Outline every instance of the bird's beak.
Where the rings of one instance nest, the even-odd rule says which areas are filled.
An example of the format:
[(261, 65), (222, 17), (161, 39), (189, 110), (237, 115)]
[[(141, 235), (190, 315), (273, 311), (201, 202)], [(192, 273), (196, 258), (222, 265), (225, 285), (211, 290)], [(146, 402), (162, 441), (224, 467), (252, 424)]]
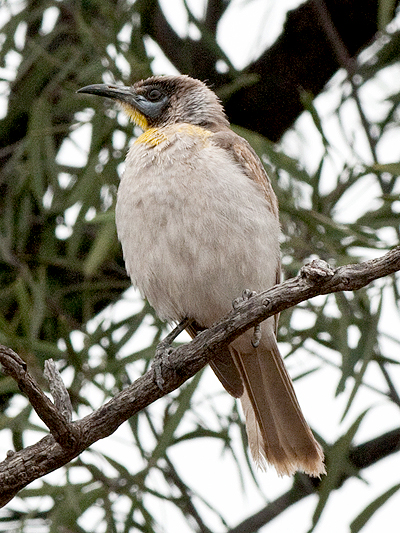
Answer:
[(142, 95), (138, 95), (132, 87), (108, 85), (106, 84), (94, 84), (83, 87), (76, 92), (81, 93), (91, 94), (108, 98), (117, 101), (122, 107), (131, 120), (137, 125), (145, 131), (148, 127), (147, 115), (148, 109), (148, 104)]
[(132, 88), (123, 86), (117, 86), (102, 84), (92, 84), (79, 89), (76, 93), (85, 93), (105, 97), (119, 101), (128, 103), (132, 104), (137, 96)]

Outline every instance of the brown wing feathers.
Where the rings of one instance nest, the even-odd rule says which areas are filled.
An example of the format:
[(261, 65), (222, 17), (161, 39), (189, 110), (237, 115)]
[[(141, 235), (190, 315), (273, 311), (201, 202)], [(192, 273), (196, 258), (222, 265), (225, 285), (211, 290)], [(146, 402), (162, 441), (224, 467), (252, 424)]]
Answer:
[[(260, 345), (255, 349), (251, 342), (251, 332), (247, 332), (233, 342), (229, 349), (232, 357), (223, 354), (212, 363), (212, 367), (225, 388), (236, 397), (240, 391), (237, 373), (233, 372), (232, 364), (233, 360), (244, 386), (244, 391), (240, 397), (246, 418), (246, 425), (251, 452), (255, 460), (262, 468), (265, 464), (265, 459), (276, 467), (278, 474), (292, 474), (297, 470), (303, 471), (313, 476), (319, 476), (325, 472), (322, 449), (318, 444), (304, 418), (297, 400), (291, 379), (283, 363), (275, 338), (278, 316), (272, 320), (268, 320), (262, 324), (262, 335)], [(269, 179), (258, 157), (247, 142), (230, 130), (222, 130), (212, 136), (212, 143), (228, 151), (247, 176), (261, 187), (267, 199), (274, 217), (278, 218), (278, 204)], [(280, 264), (277, 264), (276, 281), (280, 282)]]

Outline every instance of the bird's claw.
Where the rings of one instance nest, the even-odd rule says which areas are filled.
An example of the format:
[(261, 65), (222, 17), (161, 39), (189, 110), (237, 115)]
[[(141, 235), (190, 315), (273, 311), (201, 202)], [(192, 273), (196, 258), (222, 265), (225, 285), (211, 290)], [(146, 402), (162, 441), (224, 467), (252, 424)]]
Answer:
[(165, 381), (163, 377), (163, 367), (173, 370), (169, 357), (175, 349), (170, 345), (182, 331), (191, 324), (192, 320), (193, 319), (185, 318), (159, 343), (156, 349), (152, 367), (154, 374), (154, 379), (160, 390), (164, 390), (164, 385)]
[(154, 380), (160, 390), (164, 390), (164, 386), (165, 380), (163, 377), (163, 368), (173, 369), (169, 359), (169, 357), (174, 350), (169, 343), (164, 340), (158, 344), (155, 352), (154, 359), (152, 365), (152, 369), (154, 373)]
[(257, 294), (255, 291), (251, 291), (250, 289), (244, 289), (241, 296), (233, 300), (232, 304), (232, 308), (237, 309), (240, 304), (248, 300)]
[[(236, 309), (238, 308), (240, 304), (248, 300), (257, 294), (256, 292), (249, 289), (245, 289), (242, 293), (241, 297), (236, 298), (232, 303), (233, 308)], [(260, 343), (262, 334), (261, 333), (261, 326), (262, 325), (258, 324), (254, 327), (254, 331), (251, 343), (254, 348), (258, 347)]]

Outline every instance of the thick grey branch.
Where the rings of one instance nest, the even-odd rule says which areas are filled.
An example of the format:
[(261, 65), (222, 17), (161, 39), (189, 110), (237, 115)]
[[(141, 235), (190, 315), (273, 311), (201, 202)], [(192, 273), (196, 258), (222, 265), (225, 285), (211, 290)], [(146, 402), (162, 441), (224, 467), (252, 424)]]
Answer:
[(0, 359), (7, 373), (13, 376), (22, 390), (26, 393), (37, 411), (53, 433), (57, 434), (50, 421), (52, 415), (62, 427), (72, 430), (73, 446), (60, 445), (51, 434), (34, 445), (15, 453), (10, 453), (0, 465), (0, 506), (3, 506), (23, 488), (36, 479), (66, 464), (95, 442), (110, 435), (125, 421), (161, 397), (177, 388), (205, 366), (220, 349), (251, 327), (271, 316), (315, 296), (345, 290), (357, 290), (374, 280), (400, 271), (400, 246), (380, 258), (353, 265), (343, 266), (334, 270), (322, 261), (314, 261), (303, 268), (298, 276), (253, 297), (240, 305), (216, 325), (198, 335), (193, 341), (174, 350), (170, 357), (171, 369), (167, 368), (163, 374), (165, 381), (163, 392), (155, 384), (152, 370), (147, 373), (100, 408), (81, 420), (68, 424), (55, 407), (33, 381), (25, 369), (22, 360), (10, 350), (4, 348), (0, 353)]

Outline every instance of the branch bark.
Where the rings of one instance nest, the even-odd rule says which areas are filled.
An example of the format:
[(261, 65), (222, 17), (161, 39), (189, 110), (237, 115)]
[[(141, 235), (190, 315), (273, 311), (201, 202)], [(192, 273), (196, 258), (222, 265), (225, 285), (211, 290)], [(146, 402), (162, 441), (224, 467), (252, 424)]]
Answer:
[(164, 370), (165, 387), (162, 392), (155, 383), (152, 370), (148, 372), (100, 408), (81, 420), (69, 423), (44, 394), (27, 371), (24, 361), (8, 348), (0, 347), (0, 362), (8, 373), (16, 380), (21, 390), (26, 393), (36, 411), (52, 432), (37, 443), (17, 452), (8, 452), (7, 457), (0, 465), (0, 506), (4, 506), (23, 488), (36, 479), (67, 464), (95, 442), (110, 435), (125, 421), (161, 397), (176, 389), (205, 366), (220, 349), (228, 344), (245, 331), (269, 317), (315, 296), (341, 291), (357, 290), (374, 280), (400, 271), (400, 246), (380, 258), (332, 269), (324, 261), (315, 260), (302, 268), (298, 276), (259, 294), (244, 302), (213, 327), (200, 333), (193, 341), (174, 350), (170, 356), (170, 364)]

